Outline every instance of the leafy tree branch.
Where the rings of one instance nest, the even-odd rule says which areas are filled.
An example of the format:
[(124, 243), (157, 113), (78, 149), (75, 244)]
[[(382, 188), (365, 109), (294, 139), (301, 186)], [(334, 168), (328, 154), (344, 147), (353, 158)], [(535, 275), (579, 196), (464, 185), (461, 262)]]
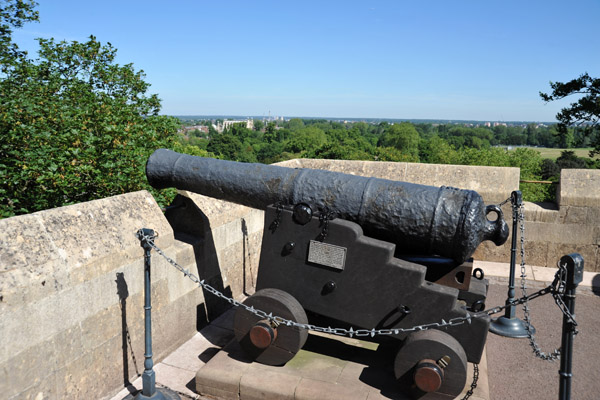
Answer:
[[(557, 82), (550, 82), (550, 86), (553, 91), (548, 94), (540, 92), (540, 96), (544, 101), (548, 102), (566, 98), (573, 95), (583, 95), (579, 99), (561, 110), (556, 116), (558, 122), (558, 130), (560, 135), (564, 136), (568, 134), (568, 127), (573, 126), (578, 126), (584, 128), (586, 135), (592, 136), (597, 129), (600, 123), (600, 79), (590, 77), (587, 72), (578, 77), (565, 83)], [(596, 154), (600, 154), (600, 136), (596, 135), (593, 142), (594, 149), (590, 153), (590, 157)]]

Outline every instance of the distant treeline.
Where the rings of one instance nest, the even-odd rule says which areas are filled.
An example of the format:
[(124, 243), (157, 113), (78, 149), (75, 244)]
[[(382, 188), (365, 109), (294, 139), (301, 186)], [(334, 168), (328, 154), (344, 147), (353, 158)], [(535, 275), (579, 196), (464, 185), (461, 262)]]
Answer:
[[(562, 168), (597, 168), (600, 164), (599, 160), (577, 157), (573, 152), (564, 151), (556, 161), (542, 158), (539, 152), (534, 149), (521, 147), (509, 151), (508, 146), (530, 146), (566, 148), (588, 146), (590, 138), (577, 129), (570, 130), (568, 135), (559, 136), (554, 125), (549, 126), (530, 124), (523, 126), (510, 126), (498, 125), (493, 127), (446, 124), (379, 123), (353, 122), (346, 123), (323, 120), (296, 119), (265, 123), (255, 119), (253, 131), (240, 124), (232, 126), (221, 133), (217, 132), (210, 121), (185, 121), (185, 125), (207, 125), (207, 132), (192, 130), (179, 135), (181, 150), (192, 154), (245, 162), (272, 163), (294, 158), (309, 158), (415, 162), (464, 165), (509, 166), (521, 168), (521, 180), (542, 180), (557, 181)], [(553, 200), (555, 191), (554, 185), (522, 183), (521, 188), (527, 201), (544, 201)]]

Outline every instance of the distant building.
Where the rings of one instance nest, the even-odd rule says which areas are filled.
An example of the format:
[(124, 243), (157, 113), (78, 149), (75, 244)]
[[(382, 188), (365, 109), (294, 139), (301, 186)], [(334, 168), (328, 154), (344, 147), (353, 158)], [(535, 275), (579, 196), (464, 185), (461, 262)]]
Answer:
[(183, 126), (181, 130), (180, 131), (181, 133), (188, 134), (189, 132), (197, 130), (198, 131), (208, 134), (209, 130), (208, 126), (199, 125), (195, 125), (193, 126)]
[(246, 129), (254, 129), (254, 124), (252, 119), (248, 118), (247, 120), (226, 120), (221, 124), (217, 124), (215, 128), (220, 133), (236, 124), (245, 124)]

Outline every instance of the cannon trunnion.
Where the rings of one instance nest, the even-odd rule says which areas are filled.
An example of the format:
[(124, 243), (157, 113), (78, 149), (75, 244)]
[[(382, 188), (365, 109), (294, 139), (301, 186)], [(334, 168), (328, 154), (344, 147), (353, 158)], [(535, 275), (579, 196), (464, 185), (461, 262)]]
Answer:
[[(158, 150), (148, 160), (146, 171), (150, 183), (157, 188), (174, 187), (265, 210), (264, 231), (255, 293), (244, 301), (246, 308), (239, 307), (234, 318), (235, 337), (252, 360), (271, 365), (284, 365), (301, 349), (307, 339), (306, 324), (324, 320), (325, 324), (342, 330), (350, 328), (386, 332), (386, 336), (374, 336), (368, 340), (385, 341), (387, 337), (400, 345), (392, 368), (402, 390), (412, 397), (421, 399), (452, 398), (461, 393), (466, 381), (467, 361), (478, 363), (482, 355), (490, 322), (488, 315), (475, 313), (483, 309), (487, 291), (487, 282), (481, 274), (473, 278), (470, 257), (481, 240), (490, 240), (499, 245), (507, 241), (508, 229), (497, 206), (484, 206), (480, 196), (475, 192), (444, 187), (440, 188), (324, 171), (230, 162), (183, 155), (167, 150)], [(297, 324), (278, 324), (273, 315)], [(486, 216), (492, 211), (498, 215), (494, 221), (489, 221)], [(259, 309), (266, 313), (252, 313)], [(447, 321), (461, 321), (455, 325)]]

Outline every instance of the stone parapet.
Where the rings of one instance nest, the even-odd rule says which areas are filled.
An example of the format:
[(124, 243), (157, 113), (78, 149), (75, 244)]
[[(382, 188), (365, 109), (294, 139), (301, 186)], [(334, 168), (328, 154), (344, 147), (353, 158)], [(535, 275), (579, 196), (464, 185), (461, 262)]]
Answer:
[[(557, 262), (563, 255), (575, 252), (580, 253), (584, 259), (585, 271), (600, 272), (600, 189), (600, 170), (561, 170), (561, 183), (558, 194), (560, 204), (548, 203), (537, 204), (524, 202), (525, 228), (525, 262), (531, 265), (547, 267), (556, 267)], [(510, 243), (497, 247), (487, 243), (483, 243), (473, 256), (483, 261), (506, 261), (510, 259)], [(504, 207), (506, 220), (510, 223), (511, 219), (510, 208)]]
[(557, 198), (557, 202), (561, 207), (565, 206), (592, 207), (596, 208), (600, 207), (600, 170), (580, 169), (561, 169), (560, 186)]
[[(7, 399), (26, 399), (100, 398), (118, 390), (144, 370), (143, 250), (135, 234), (139, 228), (152, 228), (160, 234), (155, 243), (187, 268), (196, 269), (195, 258), (188, 256), (192, 246), (174, 239), (173, 231), (152, 196), (146, 190), (36, 213), (0, 220), (0, 335), (4, 343), (0, 350), (0, 393)], [(206, 318), (207, 313), (203, 292), (154, 252), (152, 258), (153, 348), (155, 360), (159, 360), (190, 338)]]

